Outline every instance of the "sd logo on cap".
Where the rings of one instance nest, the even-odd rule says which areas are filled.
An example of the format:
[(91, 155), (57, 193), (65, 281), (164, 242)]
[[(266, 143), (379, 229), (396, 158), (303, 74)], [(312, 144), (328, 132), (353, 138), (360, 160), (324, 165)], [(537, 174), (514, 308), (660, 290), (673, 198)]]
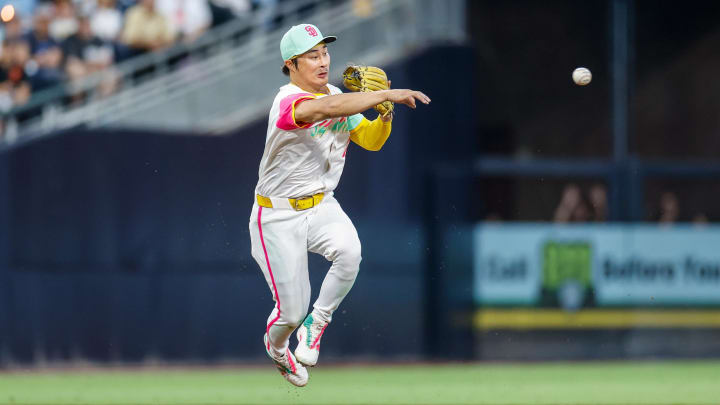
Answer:
[(293, 58), (306, 52), (319, 43), (332, 43), (338, 38), (334, 36), (323, 36), (319, 29), (315, 26), (311, 24), (300, 24), (292, 27), (285, 33), (281, 40), (280, 45), (281, 55), (284, 60), (288, 60)]

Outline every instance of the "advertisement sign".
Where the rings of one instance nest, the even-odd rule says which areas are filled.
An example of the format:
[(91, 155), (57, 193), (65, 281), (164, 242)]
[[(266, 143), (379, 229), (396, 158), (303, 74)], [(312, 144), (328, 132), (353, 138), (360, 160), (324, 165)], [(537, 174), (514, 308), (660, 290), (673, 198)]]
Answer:
[(583, 307), (626, 306), (657, 306), (720, 305), (720, 226), (695, 227), (688, 225), (665, 227), (653, 224), (621, 225), (576, 225), (526, 224), (482, 224), (477, 226), (474, 233), (475, 302), (484, 305), (545, 306), (572, 309)]

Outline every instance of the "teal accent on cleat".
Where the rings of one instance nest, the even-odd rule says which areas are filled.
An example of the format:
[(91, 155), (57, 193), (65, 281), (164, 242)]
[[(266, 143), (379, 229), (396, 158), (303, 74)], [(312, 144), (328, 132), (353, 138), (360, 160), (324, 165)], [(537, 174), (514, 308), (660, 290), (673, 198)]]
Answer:
[(325, 329), (329, 323), (320, 320), (316, 320), (311, 313), (307, 316), (302, 324), (298, 328), (297, 334), (298, 344), (295, 350), (295, 356), (299, 362), (306, 366), (316, 366), (319, 355), (320, 342)]

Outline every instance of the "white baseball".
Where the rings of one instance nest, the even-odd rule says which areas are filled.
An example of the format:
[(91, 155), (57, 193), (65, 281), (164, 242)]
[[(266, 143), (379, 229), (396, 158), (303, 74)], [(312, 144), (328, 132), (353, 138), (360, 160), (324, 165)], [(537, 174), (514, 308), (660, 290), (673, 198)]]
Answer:
[(586, 85), (590, 83), (592, 79), (592, 74), (589, 69), (582, 67), (578, 67), (573, 71), (572, 76), (573, 81), (578, 85), (582, 86)]

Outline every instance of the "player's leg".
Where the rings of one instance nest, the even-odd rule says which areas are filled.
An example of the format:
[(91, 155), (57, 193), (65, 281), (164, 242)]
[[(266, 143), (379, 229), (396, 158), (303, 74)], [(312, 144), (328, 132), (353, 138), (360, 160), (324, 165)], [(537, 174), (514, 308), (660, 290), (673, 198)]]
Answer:
[(267, 354), (276, 364), (282, 375), (294, 385), (302, 386), (307, 383), (307, 372), (302, 365), (298, 364), (288, 347), (291, 334), (303, 320), (308, 309), (310, 298), (310, 288), (307, 265), (306, 235), (307, 231), (307, 216), (290, 210), (275, 210), (256, 206), (253, 209), (249, 225), (252, 249), (252, 255), (260, 267), (271, 291), (275, 304), (267, 322), (264, 343)]
[(312, 366), (316, 364), (319, 353), (320, 340), (328, 323), (332, 320), (332, 315), (353, 286), (358, 272), (361, 259), (361, 247), (357, 232), (351, 221), (334, 198), (330, 196), (317, 207), (309, 218), (308, 237), (308, 249), (312, 252), (320, 254), (333, 263), (323, 281), (318, 297), (313, 306), (313, 311), (307, 316), (298, 330), (298, 338), (299, 342), (295, 352), (297, 359), (304, 364)]

